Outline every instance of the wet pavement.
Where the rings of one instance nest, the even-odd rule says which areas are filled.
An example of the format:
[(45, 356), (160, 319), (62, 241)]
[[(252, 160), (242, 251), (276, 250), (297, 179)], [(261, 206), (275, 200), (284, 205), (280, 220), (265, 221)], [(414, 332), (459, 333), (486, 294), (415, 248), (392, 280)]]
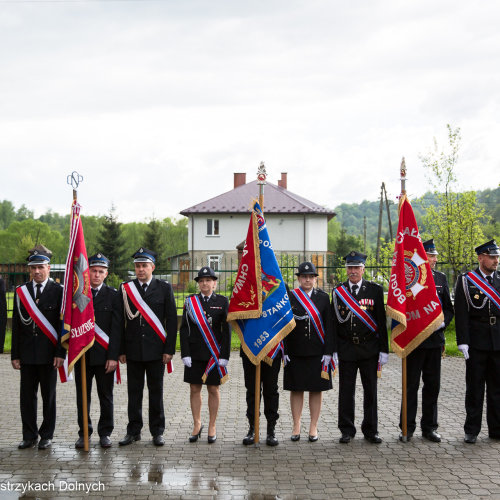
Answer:
[[(18, 450), (17, 445), (21, 439), (21, 426), (19, 410), (19, 373), (11, 368), (9, 355), (0, 355), (0, 498), (58, 498), (91, 496), (106, 498), (201, 498), (297, 499), (308, 498), (433, 498), (500, 498), (500, 442), (488, 439), (486, 423), (475, 445), (463, 444), (465, 366), (462, 358), (444, 358), (439, 411), (440, 430), (444, 440), (437, 444), (423, 440), (418, 432), (409, 443), (398, 442), (401, 361), (392, 354), (379, 383), (379, 430), (384, 442), (380, 445), (373, 445), (362, 439), (361, 431), (349, 445), (338, 444), (337, 413), (338, 379), (334, 380), (334, 389), (325, 394), (319, 426), (319, 442), (307, 442), (309, 420), (307, 398), (302, 423), (302, 439), (295, 443), (290, 441), (291, 419), (288, 393), (282, 393), (277, 434), (281, 444), (275, 448), (265, 446), (265, 419), (261, 419), (261, 445), (246, 447), (240, 443), (247, 430), (245, 394), (241, 361), (237, 353), (233, 353), (229, 367), (231, 380), (221, 388), (221, 404), (215, 444), (209, 445), (206, 440), (207, 411), (205, 390), (202, 415), (205, 426), (201, 440), (193, 445), (187, 441), (192, 429), (188, 385), (183, 382), (180, 358), (176, 356), (174, 373), (165, 377), (165, 400), (167, 424), (164, 447), (154, 448), (147, 428), (142, 432), (142, 440), (124, 448), (116, 444), (126, 434), (126, 384), (115, 386), (115, 428), (112, 448), (103, 451), (95, 438), (88, 453), (74, 449), (77, 432), (75, 393), (74, 383), (59, 384), (57, 392), (58, 419), (52, 448), (44, 451), (36, 449)], [(362, 389), (357, 387), (358, 430), (362, 419)], [(91, 414), (96, 422), (98, 417), (98, 398), (94, 387)], [(147, 416), (147, 393), (144, 402)], [(126, 381), (126, 369), (121, 375)]]

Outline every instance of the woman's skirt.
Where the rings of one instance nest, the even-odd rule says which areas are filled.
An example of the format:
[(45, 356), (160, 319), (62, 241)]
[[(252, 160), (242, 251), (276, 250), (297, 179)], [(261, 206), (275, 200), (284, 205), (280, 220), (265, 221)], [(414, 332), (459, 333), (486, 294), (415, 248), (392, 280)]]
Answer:
[(328, 367), (329, 380), (322, 378), (322, 365), (321, 361), (322, 355), (316, 356), (301, 357), (289, 355), (290, 359), (284, 368), (284, 389), (291, 391), (304, 391), (317, 392), (326, 391), (332, 389), (332, 379), (331, 366)]
[(208, 361), (192, 360), (192, 364), (191, 368), (184, 366), (184, 382), (197, 385), (201, 384), (208, 385), (220, 385), (221, 381), (219, 372), (216, 366), (214, 366), (208, 375), (206, 382), (201, 381), (208, 363)]

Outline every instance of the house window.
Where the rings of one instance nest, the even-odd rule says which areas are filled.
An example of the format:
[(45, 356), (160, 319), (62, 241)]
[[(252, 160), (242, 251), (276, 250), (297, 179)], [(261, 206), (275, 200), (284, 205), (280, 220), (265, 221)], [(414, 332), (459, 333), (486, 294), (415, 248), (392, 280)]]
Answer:
[(208, 266), (212, 268), (215, 272), (219, 271), (220, 266), (221, 256), (219, 255), (208, 255)]
[(207, 235), (212, 236), (218, 236), (219, 234), (219, 220), (217, 219), (207, 219)]

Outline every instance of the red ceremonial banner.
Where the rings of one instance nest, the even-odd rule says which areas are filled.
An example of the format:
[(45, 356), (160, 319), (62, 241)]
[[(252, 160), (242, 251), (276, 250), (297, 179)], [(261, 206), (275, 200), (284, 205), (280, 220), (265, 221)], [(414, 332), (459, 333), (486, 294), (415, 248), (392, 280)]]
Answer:
[(259, 234), (256, 210), (252, 210), (249, 226), (240, 264), (238, 270), (232, 296), (229, 305), (227, 321), (239, 319), (260, 318), (262, 311), (262, 285), (261, 264), (259, 248)]
[(402, 195), (399, 205), (399, 220), (393, 257), (387, 304), (387, 315), (394, 319), (391, 335), (391, 346), (393, 350), (399, 357), (403, 358), (407, 356), (438, 328), (444, 320), (441, 304), (436, 292), (435, 284), (425, 250), (424, 250), (412, 207), (406, 196)]
[(61, 314), (63, 325), (62, 345), (68, 350), (68, 373), (72, 372), (75, 362), (93, 345), (95, 336), (94, 311), (91, 291), (88, 261), (80, 215), (80, 205), (74, 200), (72, 208), (69, 249), (66, 265), (63, 298)]

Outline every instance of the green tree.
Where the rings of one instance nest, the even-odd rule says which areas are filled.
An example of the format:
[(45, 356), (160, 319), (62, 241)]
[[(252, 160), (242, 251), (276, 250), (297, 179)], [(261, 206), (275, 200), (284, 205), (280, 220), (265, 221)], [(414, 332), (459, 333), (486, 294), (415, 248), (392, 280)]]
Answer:
[(155, 251), (157, 254), (157, 265), (160, 265), (164, 263), (166, 259), (165, 250), (165, 239), (163, 234), (164, 228), (161, 222), (154, 218), (152, 218), (148, 224), (145, 232), (144, 239), (144, 246), (149, 249)]
[(124, 238), (122, 232), (122, 224), (118, 222), (115, 212), (115, 208), (113, 204), (108, 215), (104, 216), (104, 220), (102, 223), (102, 229), (98, 239), (99, 250), (110, 260), (110, 266), (109, 273), (120, 274), (124, 277), (123, 269), (125, 265), (125, 250)]
[(16, 216), (16, 212), (13, 205), (11, 201), (5, 200), (0, 201), (0, 230), (8, 228), (10, 224), (14, 221)]
[(457, 179), (455, 171), (461, 139), (460, 128), (452, 128), (448, 123), (448, 149), (440, 152), (436, 140), (434, 140), (434, 149), (425, 155), (419, 156), (425, 168), (430, 172), (429, 180), (434, 188), (437, 199), (437, 205), (428, 206), (424, 219), (425, 234), (434, 238), (442, 259), (447, 261), (452, 268), (455, 276), (463, 269), (471, 266), (475, 259), (474, 247), (484, 239), (481, 227), (481, 220), (484, 216), (484, 209), (480, 207), (477, 201), (475, 192), (456, 192)]

